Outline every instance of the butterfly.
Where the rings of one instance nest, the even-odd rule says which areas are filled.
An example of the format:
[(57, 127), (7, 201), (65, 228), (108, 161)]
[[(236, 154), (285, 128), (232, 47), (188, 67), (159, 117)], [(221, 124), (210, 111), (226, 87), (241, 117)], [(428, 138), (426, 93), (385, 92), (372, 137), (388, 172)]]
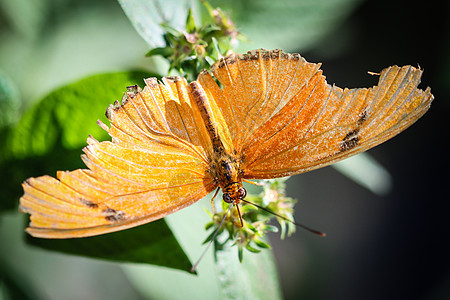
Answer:
[(232, 54), (217, 61), (211, 68), (211, 73), (205, 70), (200, 73), (196, 81), (189, 83), (182, 77), (164, 77), (160, 83), (156, 78), (147, 78), (143, 90), (137, 86), (128, 87), (121, 103), (117, 101), (106, 110), (110, 126), (97, 122), (111, 137), (111, 141), (100, 142), (89, 135), (82, 159), (87, 168), (73, 171), (58, 171), (56, 178), (45, 176), (27, 179), (23, 184), (24, 194), (20, 200), (20, 211), (30, 214), (30, 223), (26, 231), (33, 236), (44, 238), (70, 238), (92, 236), (126, 229), (159, 219), (194, 203), (215, 190), (222, 189), (224, 202), (237, 205), (247, 196), (242, 181), (290, 176), (323, 167), (371, 148), (391, 138), (411, 125), (427, 111), (433, 99), (430, 89), (417, 89), (423, 70), (409, 66), (392, 66), (380, 72), (378, 85), (371, 88), (343, 89), (327, 83), (318, 64), (308, 62), (298, 54), (289, 54), (282, 51), (259, 49), (242, 55)]

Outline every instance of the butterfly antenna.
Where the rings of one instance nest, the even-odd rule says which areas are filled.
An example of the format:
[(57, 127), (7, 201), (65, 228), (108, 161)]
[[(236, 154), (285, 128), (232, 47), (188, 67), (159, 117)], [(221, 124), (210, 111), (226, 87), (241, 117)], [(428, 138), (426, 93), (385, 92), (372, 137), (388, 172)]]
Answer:
[(283, 216), (272, 211), (268, 209), (251, 202), (248, 201), (244, 199), (242, 199), (240, 200), (244, 202), (253, 205), (258, 208), (263, 210), (280, 218), (295, 225), (308, 231), (319, 236), (324, 237), (326, 236), (326, 234), (322, 232), (312, 229), (304, 225), (298, 223)]
[(199, 258), (193, 266), (191, 267), (190, 272), (193, 273), (195, 272), (198, 265), (203, 258), (209, 248), (214, 241), (220, 230), (234, 203), (231, 203), (226, 213), (223, 217), (218, 227), (214, 233), (211, 239), (204, 250)]

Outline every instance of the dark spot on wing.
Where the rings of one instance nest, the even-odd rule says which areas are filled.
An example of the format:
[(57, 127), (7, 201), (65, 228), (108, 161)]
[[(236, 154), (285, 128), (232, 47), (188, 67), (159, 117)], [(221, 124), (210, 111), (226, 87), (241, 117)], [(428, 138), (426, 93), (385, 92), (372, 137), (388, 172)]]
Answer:
[(105, 116), (110, 120), (113, 111), (116, 112), (123, 106), (127, 103), (130, 98), (132, 99), (143, 90), (137, 85), (132, 85), (134, 86), (128, 86), (127, 88), (127, 92), (123, 94), (123, 96), (121, 102), (120, 102), (116, 100), (113, 104), (108, 107), (106, 111)]
[(158, 82), (156, 77), (152, 77), (144, 79), (144, 81), (149, 88), (157, 88), (158, 86)]
[(246, 61), (252, 61), (262, 59), (262, 60), (279, 59), (287, 59), (297, 61), (301, 59), (301, 57), (298, 53), (292, 54), (286, 53), (281, 50), (277, 49), (273, 50), (260, 49), (258, 50), (247, 51), (249, 52), (245, 54), (236, 55), (238, 54), (232, 54), (226, 57), (219, 60), (211, 69), (214, 74), (216, 68), (222, 68), (226, 65), (230, 65), (236, 63), (237, 60)]
[(282, 50), (276, 49), (271, 51), (270, 50), (270, 55), (272, 59), (277, 59), (281, 56)]
[(203, 76), (209, 73), (206, 69), (204, 69), (199, 73), (201, 74), (198, 74)]
[(168, 76), (164, 78), (169, 82), (171, 82), (175, 83), (181, 81), (182, 81), (182, 77), (178, 76)]
[(128, 86), (127, 89), (127, 93), (134, 94), (136, 94), (140, 92), (141, 90), (139, 86), (137, 85), (131, 85), (133, 86)]
[(101, 212), (105, 215), (105, 219), (108, 221), (113, 222), (117, 222), (123, 220), (125, 217), (125, 213), (121, 211), (118, 211), (114, 209), (110, 208), (106, 208)]
[[(268, 60), (271, 59), (271, 52), (269, 52), (263, 51), (265, 52), (261, 52), (261, 56), (264, 60)], [(254, 58), (256, 59), (260, 58), (259, 57), (259, 55)]]
[(290, 55), (291, 54), (287, 54), (288, 57), (286, 58), (290, 58), (295, 61), (299, 61), (301, 58), (300, 54), (297, 53)]
[(98, 208), (98, 204), (95, 203), (91, 201), (87, 200), (83, 198), (79, 198), (78, 200), (84, 205), (90, 208)]
[(217, 65), (218, 68), (222, 68), (226, 65), (230, 65), (236, 63), (236, 59), (235, 54), (233, 54), (224, 58), (220, 59)]
[(116, 101), (107, 108), (105, 115), (110, 121), (112, 119), (110, 119), (112, 112), (112, 111), (117, 112), (121, 107), (122, 106), (120, 102), (116, 100)]
[(365, 121), (367, 120), (368, 116), (367, 109), (365, 109), (360, 115), (358, 120), (357, 123), (359, 125), (360, 125)]
[(342, 152), (347, 151), (353, 148), (358, 144), (359, 140), (358, 134), (359, 130), (360, 129), (356, 129), (351, 131), (345, 136), (340, 145), (340, 151)]

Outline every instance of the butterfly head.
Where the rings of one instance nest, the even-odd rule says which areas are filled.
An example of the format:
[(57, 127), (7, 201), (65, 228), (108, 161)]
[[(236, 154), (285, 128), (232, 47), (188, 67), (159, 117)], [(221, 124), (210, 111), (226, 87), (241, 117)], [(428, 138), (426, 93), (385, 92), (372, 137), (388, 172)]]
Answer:
[(243, 200), (246, 196), (247, 193), (245, 188), (243, 187), (241, 182), (234, 182), (222, 188), (223, 194), (223, 200), (227, 203), (232, 203), (237, 204)]

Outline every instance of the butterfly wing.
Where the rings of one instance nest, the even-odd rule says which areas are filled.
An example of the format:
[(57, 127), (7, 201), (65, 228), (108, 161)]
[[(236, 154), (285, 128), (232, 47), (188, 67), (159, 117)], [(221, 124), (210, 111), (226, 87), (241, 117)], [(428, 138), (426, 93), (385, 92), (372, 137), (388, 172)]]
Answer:
[(206, 94), (217, 104), (223, 117), (237, 153), (243, 152), (245, 142), (254, 134), (255, 130), (259, 128), (278, 112), (293, 97), (298, 93), (299, 87), (304, 86), (319, 69), (319, 65), (308, 63), (297, 54), (292, 55), (284, 53), (280, 50), (269, 51), (265, 50), (256, 50), (243, 55), (233, 54), (218, 61), (212, 68), (212, 73), (222, 86), (221, 89), (209, 72), (202, 72), (197, 80), (205, 90)]
[(428, 110), (433, 98), (429, 88), (424, 91), (417, 88), (422, 73), (420, 69), (409, 66), (400, 67), (394, 66), (381, 71), (378, 85), (367, 89), (343, 89), (327, 84), (318, 64), (308, 63), (298, 55), (285, 54), (280, 51), (257, 50), (245, 55), (232, 55), (216, 63), (213, 74), (222, 83), (222, 89), (213, 83), (211, 75), (203, 74), (199, 81), (210, 90), (228, 123), (237, 152), (241, 155), (244, 178), (273, 178), (297, 174), (325, 166), (378, 145), (410, 126)]
[(57, 178), (46, 176), (30, 178), (23, 183), (24, 193), (20, 201), (20, 210), (30, 214), (31, 221), (27, 230), (32, 236), (48, 238), (67, 238), (91, 236), (125, 229), (149, 222), (163, 217), (195, 202), (216, 188), (216, 185), (206, 172), (208, 166), (204, 148), (212, 147), (206, 143), (205, 134), (198, 125), (191, 108), (187, 83), (183, 78), (163, 78), (164, 84), (158, 84), (155, 78), (147, 79), (144, 91), (136, 87), (130, 87), (121, 104), (117, 102), (107, 110), (107, 116), (111, 123), (110, 128), (100, 122), (101, 127), (108, 131), (113, 141), (98, 142), (90, 136), (82, 158), (88, 168), (67, 172), (57, 172)]

